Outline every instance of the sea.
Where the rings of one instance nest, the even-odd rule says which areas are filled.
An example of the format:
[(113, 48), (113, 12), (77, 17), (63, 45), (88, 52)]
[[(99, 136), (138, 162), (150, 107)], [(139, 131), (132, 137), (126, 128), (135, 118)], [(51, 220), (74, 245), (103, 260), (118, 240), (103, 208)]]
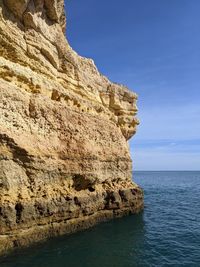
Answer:
[(134, 173), (134, 180), (144, 189), (145, 201), (145, 206), (144, 211), (137, 215), (130, 216), (100, 224), (90, 229), (70, 235), (55, 238), (43, 243), (38, 244), (26, 249), (22, 249), (14, 252), (8, 256), (0, 258), (0, 267), (155, 267), (163, 267), (167, 266), (176, 267), (200, 267), (200, 172), (182, 171), (139, 171)]

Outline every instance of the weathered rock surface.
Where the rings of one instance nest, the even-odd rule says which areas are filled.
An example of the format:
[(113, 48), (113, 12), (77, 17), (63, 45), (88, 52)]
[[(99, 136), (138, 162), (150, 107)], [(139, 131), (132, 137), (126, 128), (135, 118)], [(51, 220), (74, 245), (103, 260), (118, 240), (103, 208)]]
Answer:
[(91, 226), (98, 222), (127, 214), (139, 212), (143, 207), (143, 194), (141, 189), (131, 181), (132, 173), (132, 165), (127, 140), (134, 135), (138, 121), (135, 117), (137, 110), (136, 104), (137, 96), (125, 87), (111, 82), (99, 73), (92, 60), (81, 57), (75, 53), (69, 45), (64, 35), (66, 24), (64, 12), (64, 0), (0, 0), (0, 254), (14, 247), (27, 245), (33, 242), (64, 233), (68, 233)]

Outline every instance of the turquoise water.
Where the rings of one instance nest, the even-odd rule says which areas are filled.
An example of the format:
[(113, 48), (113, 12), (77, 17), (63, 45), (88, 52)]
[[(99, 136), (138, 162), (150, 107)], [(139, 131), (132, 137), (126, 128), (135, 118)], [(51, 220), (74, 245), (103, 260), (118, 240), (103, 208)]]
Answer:
[(200, 267), (200, 172), (135, 172), (135, 181), (143, 187), (145, 192), (145, 210), (143, 213), (101, 224), (91, 229), (78, 233), (72, 235), (54, 239), (13, 254), (5, 258), (0, 258), (0, 267), (155, 267), (170, 266)]

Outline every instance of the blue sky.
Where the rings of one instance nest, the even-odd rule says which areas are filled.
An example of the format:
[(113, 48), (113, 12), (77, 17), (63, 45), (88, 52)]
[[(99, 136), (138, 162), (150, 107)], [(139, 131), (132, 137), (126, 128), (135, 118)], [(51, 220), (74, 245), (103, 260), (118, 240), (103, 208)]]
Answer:
[(99, 70), (113, 81), (125, 84), (139, 95), (138, 105), (139, 109), (138, 116), (141, 122), (136, 135), (130, 142), (131, 153), (134, 161), (134, 169), (139, 170), (200, 170), (200, 33), (200, 0), (127, 0), (121, 1), (109, 0), (67, 0), (66, 4), (67, 10), (67, 35), (71, 45), (82, 56), (93, 58)]

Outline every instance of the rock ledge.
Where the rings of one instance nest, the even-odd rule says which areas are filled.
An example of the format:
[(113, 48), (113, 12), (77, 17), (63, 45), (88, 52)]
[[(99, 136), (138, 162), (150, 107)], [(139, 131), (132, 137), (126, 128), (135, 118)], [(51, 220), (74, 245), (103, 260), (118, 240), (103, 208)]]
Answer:
[(112, 83), (105, 77), (99, 73), (93, 61), (82, 57), (72, 50), (65, 37), (66, 20), (64, 12), (64, 0), (0, 0), (0, 254), (4, 253), (13, 248), (21, 246), (26, 246), (34, 242), (54, 236), (87, 228), (98, 222), (121, 216), (139, 212), (143, 207), (143, 192), (132, 180), (132, 164), (127, 141), (135, 134), (138, 121), (136, 117), (137, 109), (136, 105), (137, 95), (131, 92), (124, 86)]

